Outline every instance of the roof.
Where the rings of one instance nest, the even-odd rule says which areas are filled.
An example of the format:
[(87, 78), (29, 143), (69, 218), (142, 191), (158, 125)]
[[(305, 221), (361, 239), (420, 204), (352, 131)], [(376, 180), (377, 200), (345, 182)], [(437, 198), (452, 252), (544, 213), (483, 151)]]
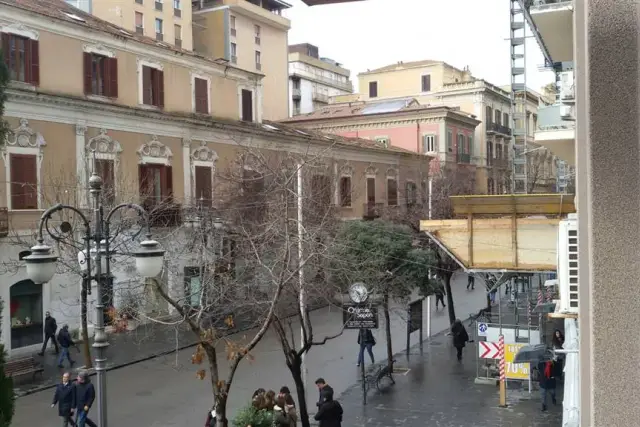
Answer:
[(458, 107), (436, 106), (419, 104), (415, 98), (401, 98), (397, 99), (372, 102), (350, 102), (338, 104), (332, 104), (309, 113), (296, 116), (282, 120), (281, 123), (294, 123), (318, 120), (360, 118), (364, 116), (370, 116), (389, 115), (406, 112), (442, 114), (451, 113), (464, 116), (470, 119), (476, 120), (473, 115), (460, 111)]
[(84, 28), (109, 34), (120, 39), (133, 40), (151, 46), (162, 49), (179, 53), (188, 56), (201, 59), (215, 64), (216, 62), (211, 58), (195, 52), (183, 49), (167, 43), (158, 41), (154, 39), (133, 33), (123, 28), (106, 21), (98, 18), (71, 5), (62, 0), (0, 0), (0, 5), (5, 5), (17, 8), (62, 21), (68, 24)]
[(359, 75), (364, 75), (372, 73), (377, 73), (389, 71), (393, 71), (397, 69), (403, 69), (421, 67), (439, 64), (446, 64), (442, 61), (430, 60), (423, 60), (419, 61), (406, 62), (400, 61), (396, 63), (385, 66), (371, 70), (367, 70), (366, 72), (359, 73)]

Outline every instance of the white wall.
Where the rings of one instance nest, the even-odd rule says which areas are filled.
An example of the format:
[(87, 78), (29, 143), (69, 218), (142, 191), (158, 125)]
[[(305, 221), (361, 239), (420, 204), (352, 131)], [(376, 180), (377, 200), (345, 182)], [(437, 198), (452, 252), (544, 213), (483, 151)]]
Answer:
[[(300, 104), (300, 114), (305, 114), (314, 111), (313, 104), (313, 93), (316, 92), (327, 95), (327, 97), (352, 93), (352, 92), (333, 86), (328, 83), (320, 83), (315, 80), (310, 80), (319, 72), (336, 74), (310, 65), (297, 62), (293, 62), (289, 64), (289, 71), (290, 77), (294, 73), (301, 75), (300, 82), (301, 95)], [(290, 78), (289, 85), (289, 92), (290, 96), (289, 103), (289, 115), (293, 117), (294, 103), (292, 96), (293, 84)], [(309, 76), (311, 79), (305, 79), (304, 76)], [(345, 80), (344, 83), (349, 80)]]

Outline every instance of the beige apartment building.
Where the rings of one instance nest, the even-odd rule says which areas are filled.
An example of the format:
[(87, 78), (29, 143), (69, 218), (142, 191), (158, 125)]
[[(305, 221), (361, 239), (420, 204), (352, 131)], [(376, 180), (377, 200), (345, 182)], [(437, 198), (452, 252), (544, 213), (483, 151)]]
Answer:
[(288, 51), (288, 31), (291, 25), (289, 20), (281, 15), (282, 11), (291, 6), (282, 0), (198, 0), (193, 2), (193, 30), (194, 50), (221, 63), (240, 68), (263, 76), (260, 83), (265, 103), (264, 120), (278, 120), (289, 116)]
[[(59, 273), (50, 284), (37, 285), (29, 280), (19, 254), (32, 246), (34, 229), (44, 209), (60, 201), (83, 209), (88, 207), (88, 172), (93, 169), (102, 177), (107, 194), (104, 201), (109, 204), (125, 201), (139, 202), (156, 214), (152, 215), (154, 234), (168, 251), (166, 284), (171, 295), (184, 297), (186, 270), (195, 261), (176, 246), (188, 231), (185, 210), (207, 199), (214, 210), (225, 204), (225, 192), (220, 191), (224, 174), (237, 173), (242, 185), (248, 173), (253, 183), (261, 173), (252, 156), (265, 155), (284, 156), (316, 156), (323, 165), (309, 172), (328, 184), (327, 201), (342, 219), (355, 219), (380, 215), (385, 206), (403, 210), (406, 199), (418, 203), (417, 197), (428, 190), (419, 186), (428, 172), (430, 157), (417, 155), (406, 150), (382, 147), (372, 141), (328, 135), (261, 120), (260, 97), (255, 96), (262, 74), (237, 68), (170, 46), (159, 46), (154, 39), (122, 32), (118, 28), (56, 0), (5, 0), (0, 11), (2, 42), (18, 46), (26, 55), (9, 55), (5, 57), (11, 76), (4, 119), (12, 131), (1, 149), (0, 173), (6, 183), (0, 186), (0, 259), (1, 273), (0, 297), (5, 301), (2, 326), (2, 341), (12, 356), (41, 347), (43, 312), (51, 311), (60, 324), (68, 323), (72, 329), (79, 326), (79, 276)], [(114, 272), (113, 294), (136, 278), (125, 268)], [(114, 307), (121, 303), (113, 296)]]

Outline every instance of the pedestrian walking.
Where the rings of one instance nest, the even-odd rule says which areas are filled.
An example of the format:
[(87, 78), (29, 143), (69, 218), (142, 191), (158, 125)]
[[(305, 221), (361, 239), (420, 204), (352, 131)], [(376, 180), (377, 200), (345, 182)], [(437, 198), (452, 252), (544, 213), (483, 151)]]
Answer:
[(208, 411), (205, 423), (205, 427), (216, 427), (217, 413), (216, 415), (215, 405)]
[(457, 351), (457, 360), (460, 361), (462, 360), (462, 350), (469, 341), (469, 337), (467, 332), (464, 326), (460, 320), (458, 318), (451, 327), (451, 331), (453, 338), (453, 344)]
[(357, 342), (360, 348), (358, 357), (357, 366), (359, 366), (364, 363), (364, 353), (366, 349), (371, 359), (371, 364), (375, 363), (374, 355), (372, 350), (376, 343), (376, 341), (370, 329), (362, 328), (359, 330)]
[(333, 395), (333, 390), (331, 386), (327, 384), (325, 380), (322, 378), (318, 378), (315, 382), (316, 385), (319, 391), (319, 399), (317, 403), (317, 405), (319, 408), (324, 401), (324, 395), (330, 394)]
[(284, 397), (279, 396), (276, 401), (273, 410), (273, 427), (291, 427), (292, 423), (292, 418), (286, 409), (286, 405)]
[(468, 278), (467, 290), (471, 289), (472, 291), (475, 287), (475, 276), (474, 278), (473, 274), (470, 274), (469, 273)]
[(548, 395), (551, 395), (552, 402), (555, 406), (557, 404), (556, 395), (556, 382), (554, 365), (554, 361), (539, 361), (537, 368), (541, 393), (542, 407), (542, 411), (547, 411), (547, 399)]
[[(552, 346), (554, 350), (562, 350), (565, 342), (565, 337), (559, 329), (555, 329), (554, 334), (552, 340)], [(556, 360), (554, 364), (555, 370), (555, 378), (562, 380), (565, 355), (558, 353)]]
[(440, 285), (435, 289), (434, 293), (436, 298), (436, 310), (438, 310), (438, 303), (440, 302), (443, 308), (447, 307), (444, 301), (444, 299), (445, 293), (442, 285)]
[(343, 409), (340, 404), (340, 403), (333, 399), (333, 390), (329, 391), (325, 391), (323, 395), (323, 401), (319, 406), (318, 412), (315, 414), (314, 419), (319, 422), (319, 427), (341, 427), (343, 413)]
[(69, 381), (70, 375), (67, 371), (62, 375), (62, 382), (56, 386), (53, 399), (51, 406), (52, 408), (58, 405), (58, 414), (63, 419), (62, 424), (63, 427), (67, 427), (70, 425), (75, 427), (77, 425), (73, 420), (73, 411), (76, 406), (75, 391), (74, 385)]
[(497, 288), (495, 288), (490, 291), (490, 298), (491, 304), (495, 304), (496, 302)]
[(90, 427), (97, 427), (97, 425), (87, 416), (95, 399), (95, 389), (93, 384), (91, 383), (89, 375), (87, 371), (81, 371), (78, 375), (77, 382), (75, 386), (76, 412), (76, 423), (78, 427), (85, 427), (86, 424)]
[(40, 353), (37, 353), (41, 356), (43, 356), (47, 346), (49, 339), (55, 347), (55, 353), (58, 355), (59, 351), (58, 343), (56, 339), (57, 325), (56, 319), (49, 314), (51, 313), (47, 311), (45, 315), (44, 328), (44, 334), (45, 336), (43, 345)]
[(287, 394), (285, 397), (285, 410), (289, 416), (291, 421), (290, 426), (291, 427), (297, 427), (298, 417), (299, 419), (296, 409), (295, 403), (291, 394)]
[(58, 367), (63, 368), (62, 364), (65, 358), (66, 357), (71, 367), (76, 363), (71, 358), (69, 350), (71, 346), (76, 346), (68, 330), (68, 324), (64, 324), (57, 337), (59, 343), (62, 350), (59, 356), (58, 361)]

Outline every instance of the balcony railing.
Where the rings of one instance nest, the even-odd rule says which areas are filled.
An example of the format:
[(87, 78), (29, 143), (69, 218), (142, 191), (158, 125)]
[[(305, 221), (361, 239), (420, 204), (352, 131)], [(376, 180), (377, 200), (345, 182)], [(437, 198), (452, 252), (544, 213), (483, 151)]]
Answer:
[(311, 79), (325, 84), (329, 86), (338, 88), (352, 93), (353, 87), (350, 81), (341, 81), (337, 79), (324, 76), (313, 73), (297, 67), (294, 65), (292, 72), (292, 76), (296, 76), (300, 78), (307, 79)]
[(160, 11), (164, 10), (163, 9), (163, 5), (162, 2), (156, 1), (155, 4), (155, 10)]
[(363, 218), (367, 219), (371, 219), (380, 218), (382, 214), (385, 207), (383, 203), (370, 202), (363, 205)]
[(292, 91), (292, 98), (295, 99), (301, 99), (301, 89), (299, 88), (293, 88)]
[(492, 122), (488, 122), (486, 125), (486, 129), (487, 133), (491, 134), (495, 133), (508, 136), (511, 136), (512, 132), (512, 131), (509, 127), (499, 124)]
[(136, 29), (135, 27), (136, 34), (143, 35), (144, 33), (144, 28), (141, 26), (136, 26)]
[(328, 94), (325, 94), (317, 92), (313, 92), (312, 97), (313, 100), (316, 101), (324, 103), (328, 103), (329, 99), (329, 98)]
[(471, 155), (470, 154), (462, 153), (458, 153), (457, 156), (457, 162), (460, 163), (470, 163), (471, 159)]
[(538, 127), (536, 130), (540, 131), (551, 130), (566, 130), (575, 129), (575, 121), (565, 120), (562, 118), (562, 114), (571, 108), (564, 105), (557, 104), (555, 105), (549, 106), (538, 109), (538, 119), (537, 123)]

